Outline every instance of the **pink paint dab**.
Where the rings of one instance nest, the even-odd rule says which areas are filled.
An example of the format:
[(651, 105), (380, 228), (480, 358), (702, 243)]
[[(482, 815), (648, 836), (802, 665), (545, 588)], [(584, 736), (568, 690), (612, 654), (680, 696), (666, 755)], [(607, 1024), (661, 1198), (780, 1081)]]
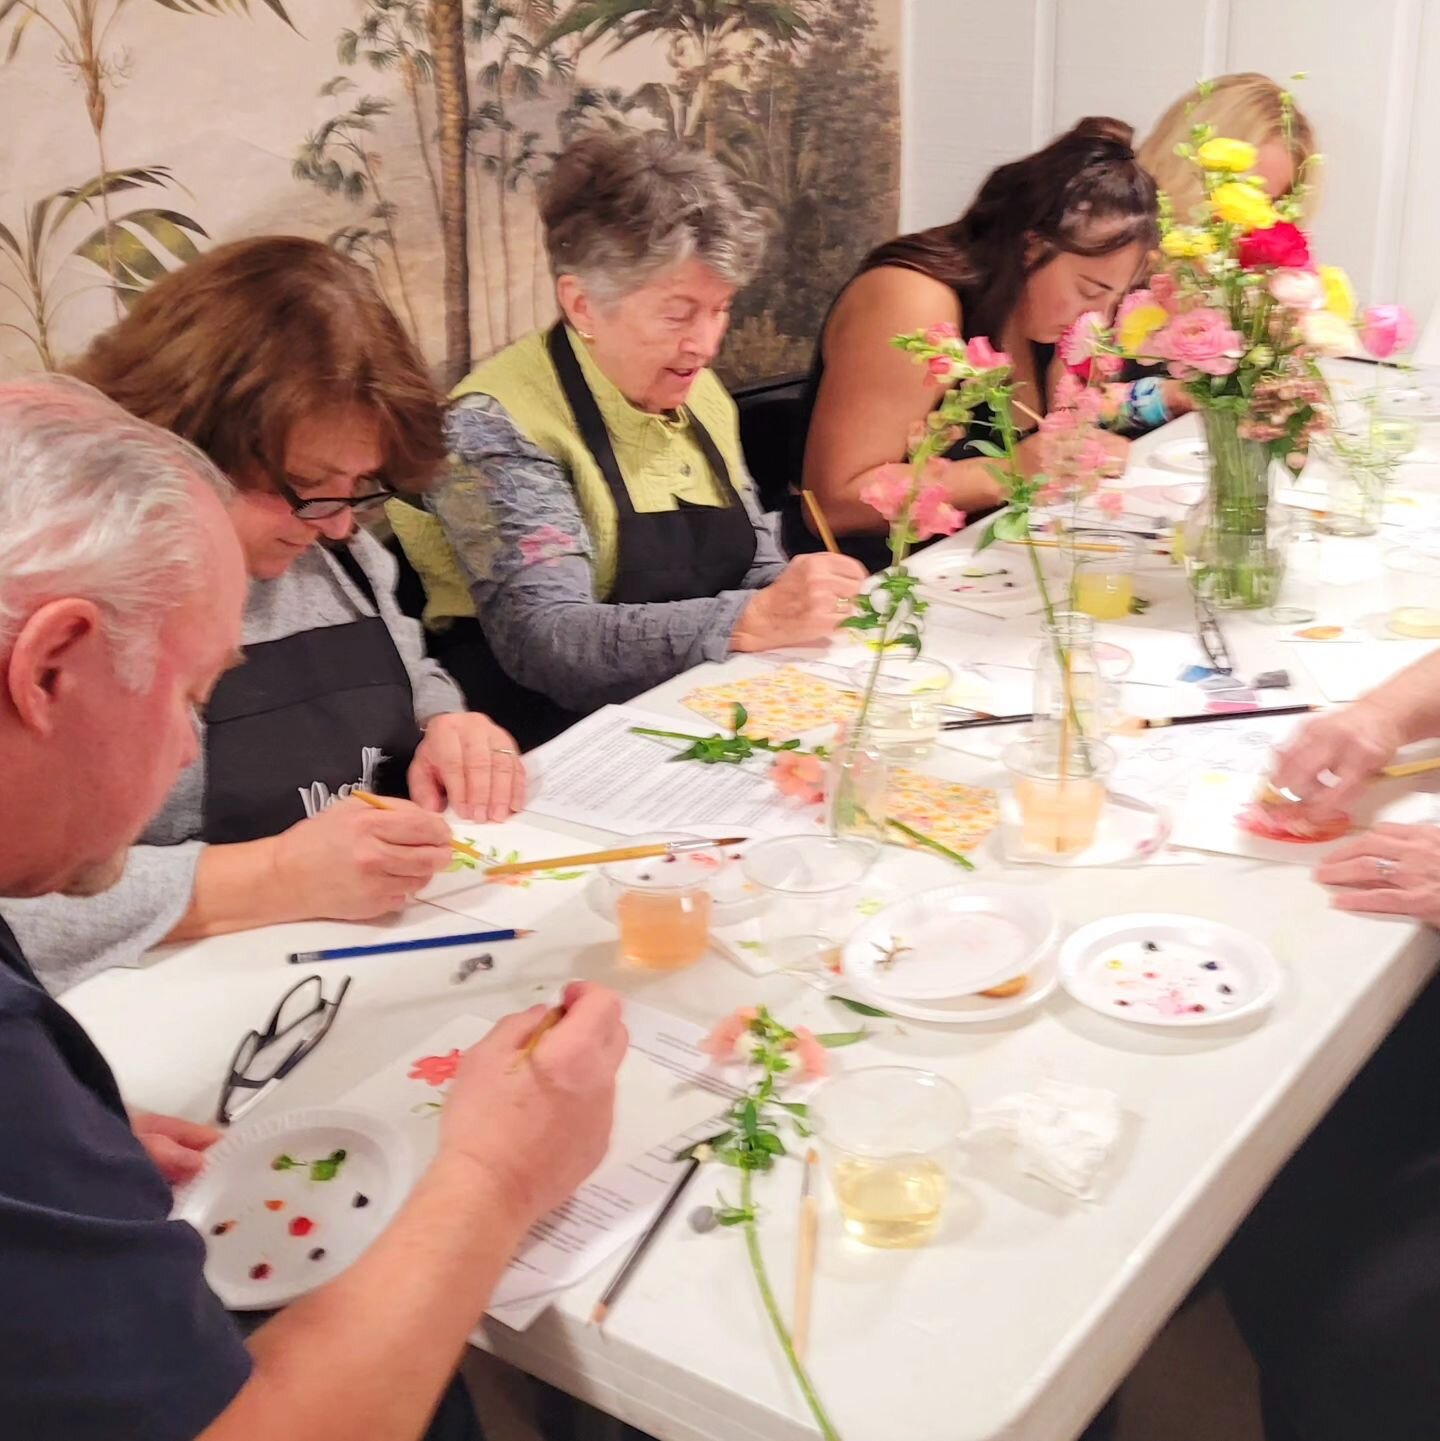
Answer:
[(315, 1222), (309, 1218), (302, 1216), (297, 1216), (289, 1224), (288, 1230), (290, 1235), (299, 1238), (307, 1236), (314, 1230)]

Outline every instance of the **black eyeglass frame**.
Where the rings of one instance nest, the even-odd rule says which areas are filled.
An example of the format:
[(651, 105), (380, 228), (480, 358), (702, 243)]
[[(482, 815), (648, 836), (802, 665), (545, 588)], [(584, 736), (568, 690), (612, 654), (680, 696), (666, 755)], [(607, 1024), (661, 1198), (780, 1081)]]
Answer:
[[(216, 1124), (224, 1128), (232, 1123), (231, 1104), (237, 1091), (255, 1092), (283, 1079), (293, 1071), (328, 1035), (351, 983), (351, 977), (345, 976), (333, 1001), (325, 997), (323, 981), (319, 974), (312, 973), (289, 988), (275, 1005), (263, 1031), (250, 1030), (242, 1038), (231, 1058), (216, 1112)], [(281, 1043), (285, 1037), (306, 1024), (319, 1014), (323, 1014), (323, 1022), (313, 1034), (299, 1040), (274, 1070), (258, 1078), (245, 1073), (268, 1047)], [(291, 999), (313, 985), (315, 1001), (285, 1026), (280, 1027), (280, 1019)], [(248, 1051), (249, 1060), (242, 1062)]]
[(307, 499), (303, 498), (281, 477), (277, 475), (271, 477), (276, 491), (286, 502), (296, 517), (303, 521), (320, 521), (332, 518), (347, 509), (358, 510), (369, 508), (395, 497), (397, 492), (388, 487), (363, 495), (346, 497), (332, 496), (318, 496)]
[(1198, 640), (1210, 664), (1218, 673), (1228, 676), (1233, 674), (1233, 663), (1215, 613), (1208, 603), (1196, 595), (1195, 602), (1195, 611)]

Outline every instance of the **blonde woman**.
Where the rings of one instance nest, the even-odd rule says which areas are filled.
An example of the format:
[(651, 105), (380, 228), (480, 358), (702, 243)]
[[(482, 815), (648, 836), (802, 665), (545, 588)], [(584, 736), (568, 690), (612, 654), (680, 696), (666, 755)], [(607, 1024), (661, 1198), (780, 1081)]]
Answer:
[[(1199, 169), (1189, 160), (1176, 154), (1176, 146), (1189, 140), (1195, 125), (1209, 125), (1217, 135), (1248, 142), (1256, 147), (1258, 156), (1255, 168), (1272, 200), (1288, 194), (1315, 153), (1314, 129), (1305, 115), (1291, 104), (1287, 136), (1283, 86), (1255, 71), (1221, 76), (1187, 92), (1169, 107), (1138, 151), (1139, 161), (1169, 198), (1177, 220), (1189, 220), (1205, 198)], [(1306, 176), (1312, 208), (1315, 199), (1313, 166)]]
[[(1315, 141), (1312, 123), (1292, 103), (1287, 126), (1283, 87), (1260, 73), (1248, 72), (1218, 77), (1189, 90), (1169, 107), (1138, 151), (1138, 160), (1168, 200), (1177, 221), (1199, 219), (1206, 199), (1201, 172), (1191, 159), (1176, 153), (1177, 146), (1189, 142), (1196, 125), (1208, 125), (1216, 135), (1248, 142), (1258, 150), (1255, 169), (1272, 201), (1288, 194), (1306, 170), (1307, 204), (1313, 209), (1316, 195), (1314, 169)], [(1106, 387), (1109, 422), (1132, 439), (1194, 408), (1192, 399), (1182, 383), (1168, 378), (1164, 366), (1129, 365), (1120, 383)]]

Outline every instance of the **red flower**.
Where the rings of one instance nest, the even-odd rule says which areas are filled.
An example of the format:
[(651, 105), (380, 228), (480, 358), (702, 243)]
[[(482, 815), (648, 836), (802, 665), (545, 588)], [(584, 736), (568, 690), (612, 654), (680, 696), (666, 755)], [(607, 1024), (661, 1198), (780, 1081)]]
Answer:
[(1242, 267), (1249, 269), (1268, 267), (1304, 269), (1312, 265), (1307, 235), (1291, 222), (1280, 221), (1267, 229), (1251, 231), (1241, 238), (1238, 247), (1238, 258)]
[(460, 1049), (454, 1049), (447, 1055), (427, 1056), (416, 1061), (409, 1073), (409, 1079), (422, 1081), (433, 1087), (439, 1087), (453, 1080), (460, 1066), (462, 1055)]

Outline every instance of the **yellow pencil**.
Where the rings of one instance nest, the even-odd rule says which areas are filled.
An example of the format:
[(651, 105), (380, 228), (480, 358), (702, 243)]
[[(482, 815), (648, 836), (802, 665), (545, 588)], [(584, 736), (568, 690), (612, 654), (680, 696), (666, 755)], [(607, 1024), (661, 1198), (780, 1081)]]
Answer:
[(828, 552), (834, 554), (840, 553), (835, 537), (813, 492), (805, 488), (801, 493), (803, 501), (819, 536)]
[(1395, 764), (1384, 768), (1380, 774), (1388, 778), (1402, 778), (1421, 774), (1440, 769), (1440, 756), (1427, 759)]
[[(392, 810), (396, 808), (370, 793), (357, 789), (350, 792), (354, 798), (375, 809), (385, 811)], [(452, 850), (482, 863), (486, 858), (482, 852), (452, 836), (448, 839)]]
[(563, 1019), (565, 1012), (563, 1005), (550, 1008), (539, 1022), (525, 1044), (516, 1054), (507, 1068), (507, 1073), (513, 1072), (532, 1056), (543, 1037)]
[(551, 870), (631, 860), (637, 860), (683, 854), (699, 850), (726, 848), (742, 844), (747, 837), (733, 837), (721, 839), (658, 843), (562, 856), (502, 863), (486, 867), (483, 873), (485, 877), (517, 875), (537, 870)]

